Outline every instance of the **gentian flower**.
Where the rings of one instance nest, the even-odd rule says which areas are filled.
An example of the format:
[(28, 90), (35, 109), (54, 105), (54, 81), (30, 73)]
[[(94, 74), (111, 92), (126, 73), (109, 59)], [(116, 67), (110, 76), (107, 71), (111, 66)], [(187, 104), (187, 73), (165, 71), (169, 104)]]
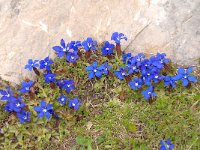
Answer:
[(45, 59), (40, 61), (40, 69), (44, 69), (44, 68), (48, 70), (50, 70), (50, 65), (53, 64), (53, 61), (48, 58), (50, 57), (46, 57)]
[(81, 47), (82, 46), (81, 41), (71, 41), (70, 44), (70, 49), (74, 49), (72, 50), (77, 51), (79, 47)]
[(62, 86), (62, 88), (66, 90), (67, 93), (70, 93), (74, 88), (75, 90), (74, 81), (72, 80), (64, 80), (61, 86)]
[(123, 80), (126, 75), (127, 75), (127, 71), (126, 68), (122, 67), (120, 67), (119, 70), (115, 71), (114, 74), (121, 80)]
[(70, 47), (70, 43), (69, 43), (66, 45), (64, 40), (62, 39), (61, 38), (60, 45), (62, 46), (54, 46), (53, 49), (54, 50), (57, 52), (58, 56), (58, 58), (61, 58), (62, 57), (69, 51)]
[(136, 58), (137, 62), (141, 62), (145, 57), (146, 56), (142, 53), (139, 53), (136, 57), (135, 55), (135, 60)]
[(30, 120), (30, 112), (28, 112), (24, 110), (20, 113), (17, 113), (17, 115), (19, 119), (20, 123), (24, 124), (25, 122), (29, 122)]
[(96, 61), (94, 62), (93, 63), (91, 66), (87, 66), (86, 69), (89, 73), (88, 75), (88, 79), (91, 79), (95, 77), (96, 76), (100, 78), (102, 77), (102, 73), (100, 69), (99, 71), (98, 64)]
[(30, 82), (24, 82), (23, 81), (22, 86), (20, 90), (21, 93), (25, 93), (29, 92), (32, 85), (33, 85), (33, 81), (28, 81)]
[(146, 100), (151, 99), (149, 98), (154, 97), (157, 95), (155, 94), (157, 93), (153, 92), (153, 88), (151, 85), (150, 87), (143, 91), (142, 92), (143, 95)]
[(10, 110), (11, 110), (18, 113), (19, 112), (24, 108), (25, 104), (22, 100), (23, 99), (19, 96), (18, 98), (13, 99), (10, 101), (8, 101), (7, 105), (9, 106)]
[(64, 105), (66, 103), (67, 99), (67, 97), (63, 94), (62, 94), (56, 99), (61, 103), (59, 104)]
[(132, 54), (131, 53), (127, 53), (127, 54), (122, 55), (122, 60), (124, 64), (126, 64), (128, 59), (132, 57)]
[(160, 150), (172, 150), (174, 148), (174, 144), (171, 144), (169, 137), (166, 141), (160, 140), (160, 144), (161, 144)]
[(55, 78), (56, 74), (48, 73), (46, 74), (44, 74), (45, 81), (46, 83), (55, 82), (57, 80)]
[(96, 50), (96, 47), (95, 46), (97, 45), (97, 41), (94, 40), (93, 42), (93, 39), (90, 37), (87, 38), (87, 39), (82, 42), (82, 45), (86, 51), (92, 50)]
[(137, 78), (134, 78), (132, 82), (131, 80), (129, 83), (130, 86), (133, 90), (141, 88), (143, 83), (141, 79)]
[(72, 98), (74, 99), (70, 99), (68, 105), (70, 108), (75, 108), (73, 109), (78, 110), (81, 104), (78, 100), (78, 98)]
[(102, 55), (104, 56), (113, 54), (114, 45), (109, 43), (107, 40), (102, 48)]
[(79, 58), (78, 53), (77, 55), (77, 51), (73, 51), (75, 52), (68, 52), (66, 58), (67, 61), (71, 63), (72, 63), (76, 62)]
[(164, 78), (163, 76), (165, 86), (170, 86), (174, 88), (176, 87), (175, 81), (177, 81), (173, 78), (175, 77), (169, 76), (165, 76)]
[(175, 80), (182, 80), (182, 84), (183, 86), (187, 86), (189, 84), (189, 80), (191, 82), (197, 82), (197, 78), (194, 76), (190, 75), (191, 71), (192, 73), (193, 68), (191, 67), (190, 67), (187, 69), (179, 68), (178, 70), (178, 74), (175, 76), (174, 77)]
[(6, 90), (0, 90), (1, 96), (2, 94), (1, 100), (9, 100), (7, 101), (14, 99), (15, 99), (12, 95), (13, 93), (10, 88), (11, 87), (8, 87), (6, 92)]
[(130, 62), (126, 65), (127, 71), (128, 69), (128, 74), (132, 74), (136, 72), (139, 72), (139, 68), (138, 68), (136, 63), (138, 63), (136, 61), (132, 61)]
[(112, 67), (107, 64), (109, 63), (106, 62), (104, 63), (100, 66), (99, 66), (98, 70), (99, 70), (105, 74), (106, 76), (109, 72), (109, 71)]
[(34, 60), (34, 62), (31, 58), (30, 60), (29, 58), (28, 63), (29, 64), (25, 65), (25, 69), (27, 69), (31, 71), (32, 71), (34, 66), (36, 68), (39, 67), (38, 61), (40, 60)]
[(47, 103), (43, 100), (41, 100), (40, 105), (41, 106), (35, 106), (34, 109), (38, 114), (38, 118), (45, 117), (49, 120), (50, 119), (52, 114), (51, 115), (51, 110), (52, 112), (53, 108), (52, 104), (45, 104)]
[(114, 40), (116, 44), (120, 44), (120, 41), (123, 39), (127, 41), (127, 37), (122, 33), (114, 32), (111, 37), (111, 40)]

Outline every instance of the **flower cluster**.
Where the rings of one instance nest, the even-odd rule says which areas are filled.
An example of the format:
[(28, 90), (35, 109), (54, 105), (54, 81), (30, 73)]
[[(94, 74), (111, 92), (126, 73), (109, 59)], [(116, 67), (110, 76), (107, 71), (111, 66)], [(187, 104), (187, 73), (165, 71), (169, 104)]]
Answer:
[(1, 100), (5, 100), (6, 101), (5, 110), (9, 112), (13, 112), (16, 113), (20, 122), (23, 123), (30, 121), (30, 112), (27, 111), (23, 108), (25, 108), (25, 104), (22, 100), (22, 97), (21, 96), (17, 97), (15, 97), (13, 92), (10, 88), (7, 88), (7, 90), (0, 90), (1, 96), (2, 94)]

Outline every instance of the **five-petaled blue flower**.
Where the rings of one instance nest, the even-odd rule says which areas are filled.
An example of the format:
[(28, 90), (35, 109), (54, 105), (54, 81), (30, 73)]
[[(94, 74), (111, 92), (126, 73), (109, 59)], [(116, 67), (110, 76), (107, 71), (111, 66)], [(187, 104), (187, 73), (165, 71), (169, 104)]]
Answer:
[(23, 81), (22, 86), (20, 90), (21, 93), (25, 93), (29, 92), (32, 85), (33, 85), (33, 81), (28, 81), (30, 82), (24, 82)]
[(106, 62), (104, 63), (98, 67), (98, 71), (99, 70), (106, 75), (110, 72), (109, 71), (112, 67), (107, 64), (109, 63)]
[(1, 96), (2, 94), (1, 100), (8, 100), (9, 101), (10, 100), (15, 99), (12, 94), (13, 94), (13, 93), (10, 88), (9, 86), (7, 89), (8, 90), (0, 90)]
[(72, 80), (64, 80), (62, 83), (61, 87), (66, 90), (67, 93), (70, 93), (74, 88), (75, 90), (74, 81)]
[(62, 94), (56, 99), (61, 103), (59, 104), (64, 105), (66, 103), (67, 99), (67, 97), (63, 94)]
[(95, 46), (97, 45), (97, 41), (94, 40), (93, 42), (93, 39), (90, 37), (87, 38), (87, 39), (82, 42), (82, 45), (86, 51), (92, 50), (96, 50), (96, 47)]
[(194, 76), (190, 75), (191, 71), (192, 73), (193, 68), (191, 67), (190, 67), (187, 69), (179, 68), (178, 70), (178, 74), (175, 76), (174, 77), (175, 80), (182, 80), (182, 84), (183, 86), (187, 86), (189, 84), (189, 80), (191, 82), (197, 82), (197, 78)]
[(127, 41), (127, 37), (122, 33), (114, 32), (111, 37), (111, 40), (114, 40), (116, 44), (120, 44), (120, 41), (123, 39)]
[(56, 74), (50, 73), (46, 73), (48, 74), (44, 74), (45, 81), (46, 83), (55, 82), (57, 80), (55, 78)]
[(134, 90), (134, 89), (138, 89), (141, 88), (143, 83), (141, 79), (137, 78), (134, 78), (132, 82), (131, 80), (129, 83), (130, 87)]
[(109, 43), (107, 40), (102, 48), (102, 55), (104, 56), (113, 54), (114, 45)]
[(71, 41), (70, 44), (70, 49), (74, 49), (72, 50), (77, 51), (79, 47), (81, 47), (82, 46), (81, 41)]
[(142, 92), (143, 95), (146, 100), (150, 99), (151, 97), (155, 97), (156, 95), (157, 94), (153, 91), (153, 87), (151, 85), (150, 87), (143, 91)]
[(53, 105), (51, 104), (45, 104), (47, 103), (43, 100), (41, 100), (40, 105), (41, 106), (35, 106), (34, 109), (38, 114), (38, 118), (45, 117), (49, 120), (51, 117), (52, 113), (51, 113), (53, 109)]
[(120, 67), (119, 70), (115, 71), (114, 74), (121, 80), (123, 80), (127, 74), (127, 69), (123, 67)]
[(34, 66), (36, 68), (39, 67), (38, 61), (40, 60), (34, 60), (30, 59), (29, 58), (28, 63), (29, 64), (25, 65), (25, 69), (27, 69), (31, 71), (32, 71)]
[(76, 62), (79, 58), (78, 53), (77, 55), (77, 51), (73, 51), (75, 52), (68, 52), (66, 58), (67, 61), (71, 63), (72, 63)]
[(10, 110), (18, 113), (19, 112), (24, 108), (25, 104), (22, 100), (21, 96), (18, 96), (20, 97), (11, 100), (7, 102), (7, 107), (9, 107), (9, 112)]
[(73, 109), (78, 110), (81, 104), (78, 100), (78, 98), (72, 98), (74, 99), (70, 99), (68, 105), (70, 108), (75, 108)]
[(18, 113), (17, 114), (18, 118), (20, 122), (20, 123), (24, 124), (25, 122), (29, 122), (30, 120), (30, 112), (28, 112), (24, 110), (22, 112)]
[(44, 68), (48, 70), (50, 70), (50, 65), (53, 64), (53, 61), (48, 58), (50, 57), (46, 57), (44, 60), (40, 60), (40, 69), (44, 69)]
[(88, 75), (88, 79), (91, 79), (95, 77), (96, 76), (100, 78), (102, 77), (102, 73), (100, 69), (99, 71), (98, 64), (96, 61), (94, 62), (93, 63), (91, 66), (87, 66), (86, 69), (89, 73)]
[(171, 144), (169, 137), (166, 141), (160, 140), (160, 144), (161, 144), (160, 150), (172, 150), (174, 148), (174, 144)]
[(53, 49), (54, 50), (57, 52), (58, 58), (62, 57), (69, 51), (70, 47), (70, 43), (66, 44), (64, 40), (62, 39), (61, 38), (60, 45), (62, 46), (54, 46)]

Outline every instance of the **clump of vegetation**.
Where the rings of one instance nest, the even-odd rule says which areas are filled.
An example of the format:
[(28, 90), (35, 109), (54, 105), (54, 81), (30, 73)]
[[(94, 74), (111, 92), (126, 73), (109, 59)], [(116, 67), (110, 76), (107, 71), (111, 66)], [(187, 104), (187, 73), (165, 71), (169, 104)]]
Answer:
[(191, 74), (192, 66), (186, 69), (180, 68), (177, 70), (164, 53), (160, 53), (145, 59), (145, 55), (141, 53), (135, 56), (123, 52), (120, 44), (122, 40), (128, 40), (122, 33), (114, 32), (111, 38), (115, 43), (115, 45), (107, 41), (98, 45), (96, 41), (89, 37), (82, 42), (78, 41), (73, 41), (67, 43), (62, 39), (59, 46), (54, 46), (53, 49), (59, 57), (53, 60), (47, 57), (43, 60), (35, 60), (29, 59), (25, 69), (35, 72), (38, 78), (34, 81), (27, 79), (18, 87), (14, 89), (9, 86), (0, 90), (1, 96), (1, 119), (0, 147), (4, 149), (89, 149), (154, 149), (169, 150), (175, 147), (178, 149), (198, 149), (199, 143), (199, 129), (198, 125), (199, 121), (199, 84), (190, 84), (193, 82), (197, 82), (197, 78)]

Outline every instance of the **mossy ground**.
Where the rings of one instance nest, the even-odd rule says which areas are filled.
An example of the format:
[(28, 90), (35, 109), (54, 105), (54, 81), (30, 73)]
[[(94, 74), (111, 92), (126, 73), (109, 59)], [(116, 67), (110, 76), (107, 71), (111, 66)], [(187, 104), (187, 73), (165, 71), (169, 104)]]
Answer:
[[(95, 60), (100, 64), (106, 61), (112, 66), (112, 70), (117, 70), (122, 65), (121, 58), (117, 56), (111, 60), (101, 56), (100, 50), (93, 53), (90, 59), (81, 58), (76, 65), (70, 64), (63, 59), (55, 59), (52, 71), (57, 74), (57, 79), (74, 79), (76, 88), (71, 94), (67, 94), (63, 91), (69, 98), (78, 97), (82, 104), (79, 110), (75, 111), (68, 108), (67, 104), (62, 107), (56, 99), (59, 95), (61, 91), (57, 87), (52, 89), (49, 84), (45, 83), (42, 74), (37, 80), (38, 86), (34, 88), (37, 92), (35, 98), (29, 98), (29, 95), (23, 95), (23, 99), (26, 101), (27, 109), (31, 111), (31, 123), (20, 124), (14, 113), (10, 114), (4, 111), (3, 106), (6, 102), (1, 102), (0, 113), (1, 132), (0, 137), (0, 145), (1, 149), (64, 149), (70, 150), (71, 149), (97, 149), (102, 150), (107, 149), (111, 149), (115, 150), (120, 149), (126, 150), (134, 149), (143, 150), (158, 149), (160, 140), (170, 138), (172, 143), (175, 144), (175, 149), (185, 150), (187, 149), (196, 150), (200, 148), (200, 144), (199, 135), (200, 131), (199, 126), (199, 113), (200, 87), (199, 83), (193, 84), (188, 88), (183, 87), (180, 82), (175, 89), (171, 90), (167, 89), (162, 82), (156, 85), (155, 91), (158, 97), (152, 102), (146, 101), (141, 94), (140, 90), (132, 91), (126, 81), (122, 81), (111, 75), (105, 76), (100, 79), (87, 80), (87, 72), (84, 68)], [(55, 111), (61, 118), (58, 120), (53, 118), (49, 121), (45, 119), (37, 119), (37, 115), (32, 106), (38, 105), (41, 99), (45, 99), (48, 103), (53, 103)], [(167, 74), (175, 74), (175, 66), (171, 65), (171, 70), (165, 70)], [(20, 94), (17, 91), (20, 87), (15, 87), (16, 94)]]

